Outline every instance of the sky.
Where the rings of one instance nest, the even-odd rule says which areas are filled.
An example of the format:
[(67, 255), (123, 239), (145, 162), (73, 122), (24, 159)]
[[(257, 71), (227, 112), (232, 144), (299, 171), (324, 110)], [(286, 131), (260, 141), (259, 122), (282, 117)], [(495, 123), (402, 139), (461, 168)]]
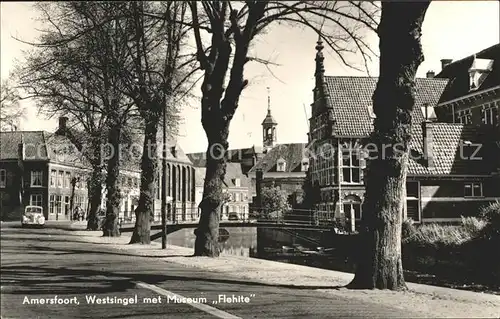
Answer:
[[(308, 122), (314, 84), (315, 59), (317, 35), (313, 31), (283, 26), (276, 26), (256, 41), (254, 51), (259, 58), (268, 59), (279, 65), (267, 67), (257, 63), (248, 63), (244, 73), (251, 84), (244, 90), (237, 110), (230, 127), (229, 144), (231, 149), (262, 145), (262, 130), (261, 123), (267, 112), (269, 86), (272, 115), (278, 123), (277, 130), (278, 143), (307, 142)], [(429, 69), (439, 73), (442, 59), (458, 60), (500, 42), (499, 28), (500, 10), (498, 1), (433, 1), (427, 11), (422, 30), (422, 43), (425, 59), (418, 70), (417, 77), (424, 77)], [(29, 2), (1, 2), (1, 79), (7, 78), (13, 66), (15, 59), (22, 59), (22, 51), (30, 48), (11, 37), (16, 36), (27, 41), (36, 39), (38, 24), (33, 20), (36, 16)], [(207, 141), (201, 123), (201, 112), (199, 100), (193, 100), (190, 105), (183, 108), (178, 140), (182, 149), (187, 153), (206, 151)], [(44, 130), (53, 131), (57, 126), (57, 118), (47, 119), (39, 114), (33, 102), (26, 100), (21, 103), (28, 110), (26, 118), (21, 124), (21, 130)], [(366, 72), (357, 71), (347, 67), (331, 52), (325, 47), (325, 62), (326, 76), (367, 76)], [(375, 57), (368, 67), (371, 76), (378, 75), (378, 61)], [(378, 52), (378, 37), (372, 32), (367, 38), (373, 49)], [(350, 60), (362, 68), (361, 57)]]

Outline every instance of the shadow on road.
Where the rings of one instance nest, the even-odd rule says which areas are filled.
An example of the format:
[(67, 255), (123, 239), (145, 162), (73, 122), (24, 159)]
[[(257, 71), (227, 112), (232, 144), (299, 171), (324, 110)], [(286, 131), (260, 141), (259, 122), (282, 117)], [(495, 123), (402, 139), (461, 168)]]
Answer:
[[(152, 284), (165, 283), (169, 281), (193, 282), (193, 281), (219, 284), (272, 287), (282, 288), (311, 290), (320, 289), (336, 289), (343, 288), (343, 286), (324, 285), (320, 286), (303, 286), (270, 284), (258, 282), (251, 282), (230, 278), (222, 272), (207, 271), (199, 268), (176, 268), (175, 275), (166, 275), (159, 273), (158, 269), (148, 268), (151, 258), (167, 259), (171, 257), (182, 257), (178, 255), (170, 256), (139, 256), (127, 253), (119, 252), (115, 249), (104, 247), (101, 243), (97, 244), (81, 241), (75, 236), (67, 236), (69, 233), (53, 234), (49, 237), (40, 237), (34, 238), (31, 232), (26, 234), (10, 235), (2, 233), (2, 255), (16, 255), (33, 256), (33, 260), (39, 260), (33, 264), (19, 263), (14, 258), (6, 262), (2, 261), (2, 268), (1, 277), (2, 283), (15, 283), (23, 288), (17, 294), (32, 293), (48, 293), (46, 286), (50, 285), (51, 293), (59, 294), (80, 292), (85, 293), (93, 293), (115, 291), (123, 291), (131, 288), (131, 281), (140, 281)], [(67, 255), (68, 259), (81, 261), (75, 262), (76, 268), (55, 267), (54, 263), (47, 265), (40, 263), (40, 255), (54, 256)], [(107, 258), (104, 256), (122, 256), (133, 257), (134, 262), (138, 262), (145, 267), (143, 271), (123, 270), (123, 261), (112, 257)], [(69, 248), (56, 243), (76, 243)], [(33, 241), (33, 243), (23, 243), (20, 238)], [(117, 264), (121, 265), (116, 269), (112, 268)], [(168, 272), (170, 268), (166, 267), (164, 271)], [(12, 245), (13, 241), (21, 244)], [(6, 240), (12, 244), (5, 245)]]
[[(55, 268), (49, 266), (45, 267), (39, 267), (26, 265), (2, 266), (1, 279), (3, 283), (11, 285), (12, 284), (22, 288), (12, 293), (15, 294), (71, 294), (80, 293), (84, 294), (95, 293), (104, 293), (125, 291), (134, 287), (134, 281), (140, 281), (155, 285), (156, 284), (166, 284), (170, 281), (184, 282), (188, 281), (205, 282), (213, 284), (220, 284), (254, 286), (261, 286), (281, 288), (313, 290), (320, 289), (336, 289), (345, 288), (342, 286), (303, 286), (279, 285), (244, 281), (232, 279), (222, 279), (195, 277), (189, 275), (183, 276), (155, 274), (137, 274), (114, 272), (103, 270), (98, 270), (72, 269), (63, 267)], [(185, 269), (188, 274), (190, 269)]]

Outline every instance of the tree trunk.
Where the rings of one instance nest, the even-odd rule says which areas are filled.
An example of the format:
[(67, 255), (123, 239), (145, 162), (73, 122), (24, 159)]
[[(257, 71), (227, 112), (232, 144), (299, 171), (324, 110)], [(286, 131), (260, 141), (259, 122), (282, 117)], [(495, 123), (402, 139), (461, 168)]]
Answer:
[[(209, 143), (206, 156), (206, 175), (204, 185), (203, 198), (200, 204), (201, 211), (200, 222), (195, 232), (196, 238), (194, 256), (201, 256), (218, 257), (220, 253), (218, 240), (219, 234), (219, 226), (220, 210), (224, 196), (222, 191), (224, 178), (226, 173), (226, 152), (228, 148), (227, 136), (228, 136), (228, 125), (223, 123), (221, 131), (216, 131), (206, 132), (209, 139)], [(220, 127), (214, 124), (212, 128)], [(207, 125), (206, 130), (209, 129)]]
[(101, 166), (99, 165), (93, 167), (92, 173), (88, 185), (88, 190), (90, 202), (90, 207), (88, 215), (87, 230), (95, 231), (99, 229), (99, 225), (97, 217), (97, 213), (100, 207), (102, 200), (102, 173)]
[(77, 179), (76, 177), (72, 177), (71, 180), (71, 186), (70, 205), (70, 220), (74, 220), (74, 204), (75, 190)]
[(103, 228), (103, 236), (112, 237), (116, 237), (120, 236), (120, 232), (118, 222), (118, 218), (120, 210), (121, 198), (120, 190), (118, 186), (119, 172), (121, 129), (120, 124), (114, 123), (110, 129), (109, 138), (109, 144), (111, 148), (111, 153), (108, 161), (106, 185), (107, 189), (106, 212), (106, 216)]
[(152, 117), (146, 118), (145, 132), (145, 136), (143, 148), (143, 152), (141, 162), (141, 181), (139, 202), (135, 211), (136, 219), (134, 230), (131, 239), (130, 244), (136, 243), (145, 244), (150, 244), (150, 219), (154, 212), (153, 211), (155, 196), (155, 189), (156, 185), (155, 181), (157, 173), (157, 136), (159, 117)]
[(416, 72), (423, 59), (423, 55), (420, 41), (422, 24), (429, 2), (382, 2), (382, 16), (378, 31), (380, 42), (380, 75), (373, 98), (374, 111), (377, 117), (374, 122), (374, 132), (368, 141), (378, 149), (377, 154), (370, 154), (366, 178), (366, 192), (363, 207), (363, 216), (355, 277), (348, 287), (362, 289), (382, 289), (401, 290), (406, 289), (401, 258), (401, 235), (402, 215), (408, 156), (408, 146), (411, 136), (411, 114), (415, 101), (415, 80)]

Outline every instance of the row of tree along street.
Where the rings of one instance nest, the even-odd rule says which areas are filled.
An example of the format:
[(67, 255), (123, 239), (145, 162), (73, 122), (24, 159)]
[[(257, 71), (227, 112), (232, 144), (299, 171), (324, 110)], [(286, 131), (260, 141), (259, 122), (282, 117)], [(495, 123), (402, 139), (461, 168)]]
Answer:
[[(370, 140), (376, 145), (398, 144), (407, 147), (410, 136), (411, 113), (414, 103), (415, 77), (417, 69), (423, 59), (420, 41), (421, 27), (429, 2), (383, 2), (380, 7), (373, 2), (359, 1), (340, 2), (332, 1), (252, 1), (240, 2), (217, 1), (111, 2), (42, 2), (34, 4), (44, 24), (40, 36), (14, 74), (16, 85), (24, 94), (24, 98), (34, 98), (42, 111), (50, 115), (68, 116), (76, 125), (66, 132), (76, 146), (91, 145), (84, 154), (92, 168), (89, 186), (91, 200), (89, 228), (95, 230), (94, 217), (101, 201), (103, 183), (107, 189), (105, 236), (119, 236), (117, 217), (119, 212), (120, 196), (117, 180), (122, 160), (118, 151), (102, 163), (101, 144), (109, 143), (117, 149), (120, 144), (133, 143), (136, 138), (143, 139), (145, 148), (150, 142), (155, 145), (163, 117), (170, 134), (175, 134), (182, 102), (194, 94), (192, 89), (200, 80), (201, 90), (201, 123), (206, 133), (209, 151), (214, 148), (223, 154), (228, 148), (229, 127), (237, 109), (241, 93), (248, 84), (244, 70), (247, 63), (270, 63), (252, 55), (251, 45), (275, 25), (286, 23), (291, 27), (304, 26), (313, 30), (343, 62), (352, 67), (346, 53), (353, 52), (360, 54), (365, 62), (374, 54), (363, 38), (370, 32), (377, 32), (380, 39), (380, 77), (373, 99), (376, 116), (375, 130)], [(400, 289), (405, 288), (401, 260), (401, 211), (408, 152), (371, 160), (364, 208), (362, 238), (356, 275), (350, 287)], [(226, 157), (215, 154), (206, 160), (206, 174), (199, 226), (196, 230), (195, 255), (218, 257), (219, 208), (224, 199), (222, 188), (226, 167)], [(148, 244), (150, 240), (150, 217), (154, 200), (157, 159), (142, 152), (140, 195), (136, 212), (136, 223), (131, 242)], [(316, 61), (322, 67), (323, 56), (319, 56)]]

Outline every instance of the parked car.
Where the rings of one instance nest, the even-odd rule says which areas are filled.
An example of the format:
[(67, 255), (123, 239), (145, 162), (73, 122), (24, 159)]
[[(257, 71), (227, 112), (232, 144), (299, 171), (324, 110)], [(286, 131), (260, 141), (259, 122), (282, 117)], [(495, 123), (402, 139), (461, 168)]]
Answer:
[(232, 213), (229, 213), (228, 218), (228, 220), (232, 221), (237, 220), (239, 220), (238, 213), (234, 212), (230, 212)]
[(21, 221), (21, 225), (22, 227), (31, 226), (44, 227), (45, 223), (45, 218), (43, 212), (43, 208), (39, 206), (26, 206)]

